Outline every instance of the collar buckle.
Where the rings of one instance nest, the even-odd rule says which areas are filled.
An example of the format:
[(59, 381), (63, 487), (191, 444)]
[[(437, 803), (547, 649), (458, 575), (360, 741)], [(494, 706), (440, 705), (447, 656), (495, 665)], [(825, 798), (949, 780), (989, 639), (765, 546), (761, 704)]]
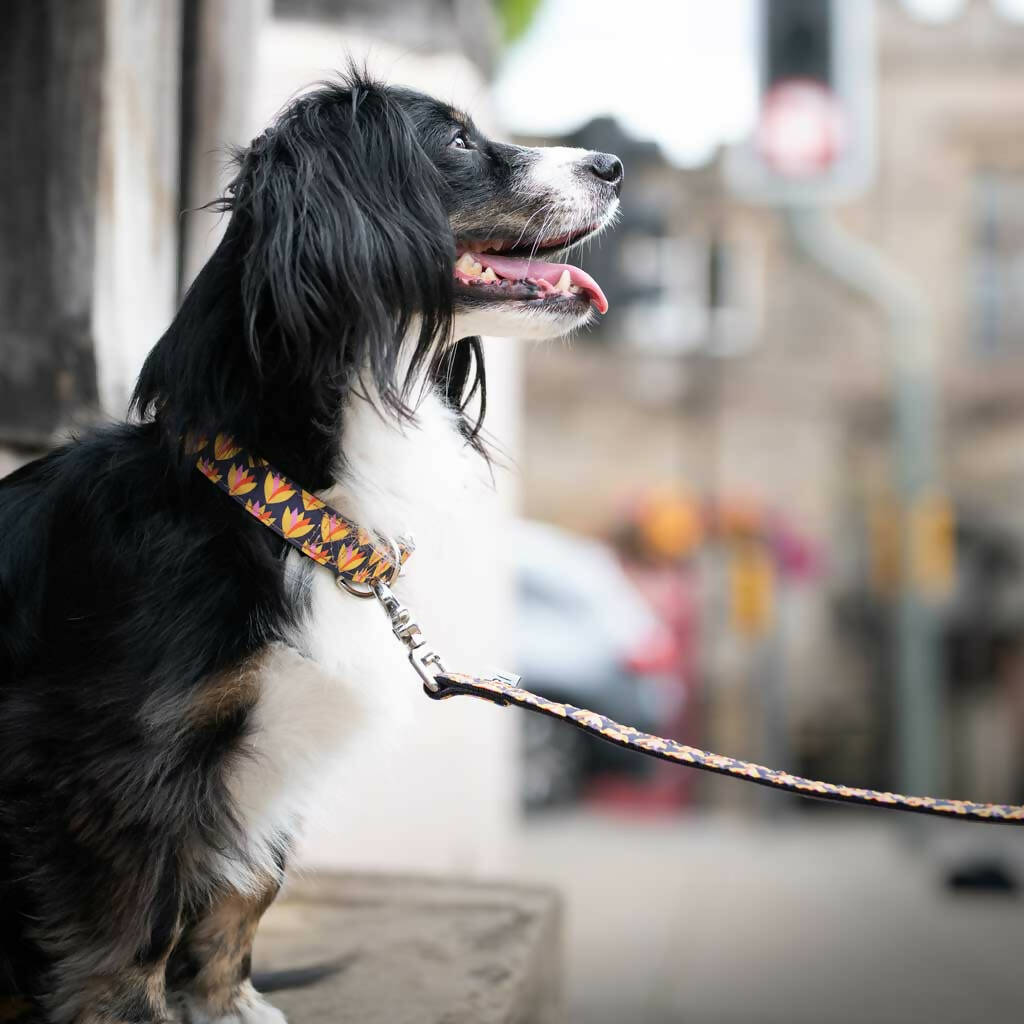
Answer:
[(372, 596), (376, 596), (389, 618), (394, 635), (407, 649), (410, 663), (430, 692), (437, 692), (440, 687), (436, 677), (445, 671), (441, 656), (427, 641), (409, 609), (399, 601), (390, 588), (389, 582), (377, 581), (371, 585)]

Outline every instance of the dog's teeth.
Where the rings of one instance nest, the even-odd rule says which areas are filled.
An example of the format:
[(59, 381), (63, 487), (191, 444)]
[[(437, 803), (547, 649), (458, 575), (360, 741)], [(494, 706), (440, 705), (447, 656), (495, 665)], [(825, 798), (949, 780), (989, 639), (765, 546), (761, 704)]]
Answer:
[(471, 254), (467, 252), (460, 257), (455, 266), (463, 275), (472, 277), (479, 276), (483, 269), (480, 263), (475, 260)]
[(579, 286), (574, 285), (569, 289), (572, 294), (576, 295), (581, 294), (582, 290)]
[(556, 290), (569, 293), (571, 285), (571, 278), (568, 270), (563, 270), (563, 271), (556, 285)]
[(480, 276), (480, 281), (487, 283), (492, 283), (497, 280), (497, 276), (491, 267), (487, 267)]

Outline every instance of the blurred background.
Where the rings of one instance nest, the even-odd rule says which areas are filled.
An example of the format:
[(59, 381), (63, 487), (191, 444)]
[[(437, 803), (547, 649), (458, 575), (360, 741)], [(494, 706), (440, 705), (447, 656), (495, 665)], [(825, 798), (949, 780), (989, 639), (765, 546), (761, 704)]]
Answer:
[[(500, 513), (481, 525), (481, 565), (490, 567), (473, 615), (435, 638), (465, 663), (515, 668), (535, 690), (722, 753), (852, 785), (1024, 803), (1024, 4), (1018, 0), (631, 0), (74, 0), (13, 0), (0, 9), (0, 88), (6, 108), (0, 153), (0, 472), (7, 472), (80, 425), (123, 413), (135, 373), (223, 228), (213, 213), (182, 213), (215, 197), (224, 180), (226, 144), (246, 144), (294, 93), (356, 56), (384, 77), (455, 101), (495, 136), (617, 152), (626, 166), (621, 222), (581, 258), (611, 299), (609, 315), (569, 345), (487, 340)], [(469, 702), (425, 703), (409, 680), (420, 732), (402, 749), (367, 752), (364, 778), (334, 780), (301, 855), (309, 866), (505, 878), (557, 887), (565, 899), (565, 1001), (573, 1022), (1017, 1021), (1017, 962), (1024, 945), (1024, 849), (1015, 833), (822, 805), (644, 761), (549, 722)]]

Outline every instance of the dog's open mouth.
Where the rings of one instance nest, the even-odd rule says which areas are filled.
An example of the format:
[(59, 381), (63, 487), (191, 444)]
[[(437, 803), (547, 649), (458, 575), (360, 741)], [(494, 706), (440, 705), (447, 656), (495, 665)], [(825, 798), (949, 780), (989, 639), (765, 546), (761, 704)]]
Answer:
[(456, 252), (455, 279), (459, 284), (488, 299), (582, 304), (590, 302), (601, 315), (608, 310), (608, 302), (598, 283), (584, 271), (572, 265), (545, 261), (541, 256), (571, 247), (592, 234), (597, 226), (528, 244), (497, 239), (458, 243)]

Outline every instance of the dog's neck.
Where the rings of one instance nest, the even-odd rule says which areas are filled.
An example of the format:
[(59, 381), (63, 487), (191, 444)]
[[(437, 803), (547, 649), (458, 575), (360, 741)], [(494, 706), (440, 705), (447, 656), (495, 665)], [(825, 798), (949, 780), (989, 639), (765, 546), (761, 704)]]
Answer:
[[(425, 361), (410, 375), (410, 362), (419, 325), (415, 323), (401, 350), (402, 354), (395, 369), (396, 382), (408, 381), (403, 393), (414, 415), (405, 421), (385, 402), (368, 366), (337, 386), (337, 407), (317, 422), (310, 407), (301, 394), (285, 395), (279, 403), (270, 396), (260, 409), (259, 442), (256, 448), (269, 462), (310, 489), (321, 492), (335, 487), (342, 481), (363, 473), (366, 437), (374, 436), (378, 444), (394, 458), (399, 456), (393, 445), (416, 440), (421, 416), (439, 417), (439, 409), (444, 411), (445, 428), (462, 444), (458, 416), (445, 407), (443, 400), (431, 379), (431, 367)], [(378, 469), (386, 475), (388, 461), (381, 459)]]
[[(458, 603), (449, 592), (455, 579), (466, 583), (481, 569), (480, 544), (473, 538), (482, 530), (481, 512), (494, 497), (494, 479), (489, 462), (466, 441), (458, 413), (446, 403), (439, 388), (427, 386), (426, 380), (415, 382), (410, 398), (416, 412), (413, 420), (401, 420), (383, 408), (371, 385), (353, 388), (342, 417), (343, 428), (339, 441), (338, 475), (331, 485), (318, 493), (354, 521), (384, 536), (410, 538), (416, 546), (409, 577), (423, 588), (415, 591), (418, 607), (457, 607)], [(401, 582), (408, 596), (409, 579)]]
[(476, 485), (488, 479), (487, 464), (467, 442), (460, 431), (458, 414), (447, 406), (436, 391), (428, 388), (417, 402), (413, 421), (402, 421), (380, 407), (372, 398), (353, 391), (343, 416), (338, 476), (322, 495), (357, 522), (393, 537), (412, 533), (417, 544), (428, 543), (436, 525), (443, 521), (472, 480)]

